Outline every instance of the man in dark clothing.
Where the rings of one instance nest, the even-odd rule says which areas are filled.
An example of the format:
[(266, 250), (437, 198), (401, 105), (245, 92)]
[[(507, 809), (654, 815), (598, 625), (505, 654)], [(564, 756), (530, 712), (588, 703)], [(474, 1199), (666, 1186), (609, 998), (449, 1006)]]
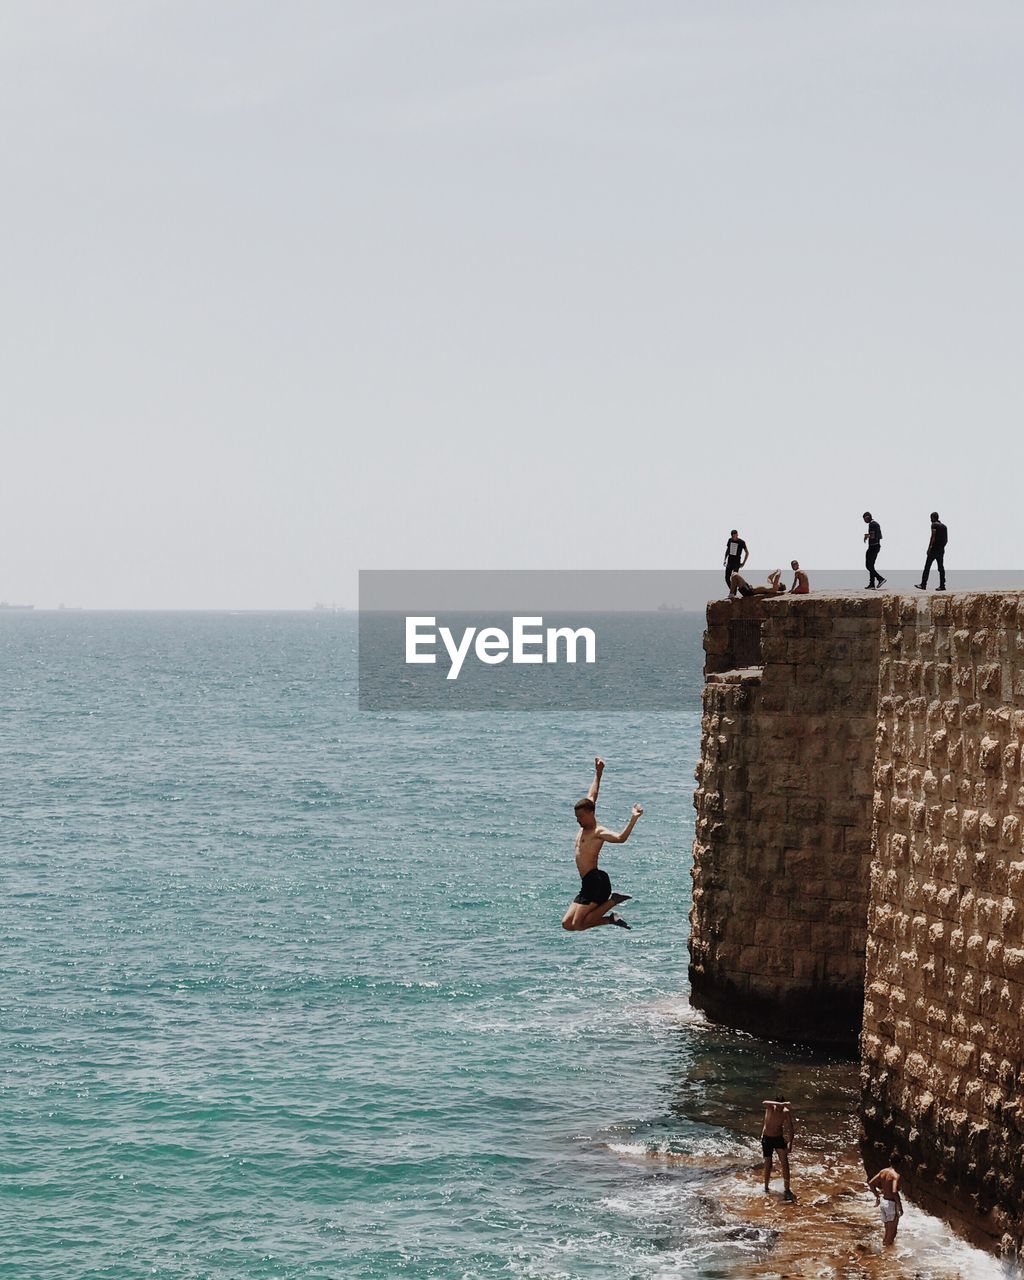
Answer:
[(880, 524), (874, 520), (870, 512), (863, 512), (863, 519), (868, 527), (863, 539), (867, 544), (865, 564), (869, 574), (867, 589), (874, 589), (883, 585), (887, 580), (876, 571), (875, 564), (880, 550), (882, 535)]
[(948, 538), (947, 526), (940, 520), (937, 512), (933, 511), (930, 515), (931, 525), (931, 533), (926, 555), (926, 560), (921, 582), (917, 584), (919, 589), (926, 590), (931, 567), (934, 562), (938, 570), (939, 576), (939, 583), (938, 590), (946, 590), (944, 563), (944, 553)]
[(731, 586), (732, 575), (740, 569), (746, 562), (748, 558), (748, 550), (746, 542), (739, 538), (737, 530), (733, 529), (727, 542), (724, 561), (725, 569), (725, 579), (727, 586)]

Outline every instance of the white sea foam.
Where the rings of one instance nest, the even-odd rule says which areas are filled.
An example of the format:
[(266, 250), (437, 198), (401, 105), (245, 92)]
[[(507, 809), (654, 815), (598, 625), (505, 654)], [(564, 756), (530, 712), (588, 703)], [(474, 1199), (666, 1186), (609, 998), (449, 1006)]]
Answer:
[(652, 1026), (663, 1025), (670, 1025), (692, 1027), (703, 1027), (709, 1025), (705, 1014), (691, 1005), (687, 997), (683, 995), (665, 996), (651, 1003), (638, 1006), (631, 1011), (631, 1019), (635, 1024)]
[(1007, 1280), (1014, 1273), (997, 1259), (961, 1240), (939, 1219), (927, 1214), (903, 1196), (904, 1214), (900, 1222), (895, 1253), (897, 1260), (912, 1268), (916, 1280), (945, 1280), (949, 1277), (956, 1277), (960, 1280)]
[(619, 1154), (642, 1157), (648, 1155), (651, 1149), (647, 1145), (637, 1142), (614, 1142), (607, 1143), (608, 1149)]
[(720, 1130), (711, 1133), (689, 1135), (684, 1146), (670, 1144), (666, 1142), (653, 1144), (636, 1141), (609, 1141), (606, 1146), (611, 1152), (628, 1157), (650, 1159), (652, 1169), (669, 1167), (674, 1163), (699, 1167), (704, 1160), (709, 1169), (721, 1168), (721, 1164), (728, 1161), (746, 1161), (758, 1153), (752, 1145), (730, 1137)]

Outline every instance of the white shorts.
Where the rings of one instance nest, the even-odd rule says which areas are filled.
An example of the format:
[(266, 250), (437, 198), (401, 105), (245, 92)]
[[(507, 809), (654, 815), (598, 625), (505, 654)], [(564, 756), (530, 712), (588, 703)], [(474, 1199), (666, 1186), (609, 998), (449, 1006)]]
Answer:
[(894, 1221), (896, 1217), (896, 1202), (882, 1197), (879, 1202), (879, 1209), (881, 1217), (883, 1223), (888, 1223)]

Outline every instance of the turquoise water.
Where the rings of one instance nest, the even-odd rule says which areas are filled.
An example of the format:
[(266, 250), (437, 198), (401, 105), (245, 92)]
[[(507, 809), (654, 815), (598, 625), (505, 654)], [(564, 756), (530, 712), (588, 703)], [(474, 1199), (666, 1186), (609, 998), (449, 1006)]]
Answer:
[[(0, 836), (3, 846), (0, 1132), (4, 1134), (0, 1248), (5, 1276), (247, 1280), (251, 1277), (726, 1276), (771, 1244), (767, 1233), (729, 1223), (706, 1190), (724, 1160), (749, 1168), (760, 1101), (782, 1066), (799, 1070), (823, 1111), (852, 1107), (851, 1073), (706, 1028), (685, 1004), (692, 776), (699, 739), (699, 623), (679, 618), (694, 634), (689, 711), (671, 716), (377, 715), (356, 712), (354, 619), (344, 615), (34, 615), (0, 618), (3, 694)], [(600, 811), (608, 822), (624, 821), (635, 799), (647, 810), (632, 840), (606, 858), (634, 929), (565, 934), (558, 923), (575, 888), (571, 802), (586, 788), (596, 751), (609, 760)], [(667, 1169), (631, 1157), (652, 1147), (690, 1153), (694, 1164)]]

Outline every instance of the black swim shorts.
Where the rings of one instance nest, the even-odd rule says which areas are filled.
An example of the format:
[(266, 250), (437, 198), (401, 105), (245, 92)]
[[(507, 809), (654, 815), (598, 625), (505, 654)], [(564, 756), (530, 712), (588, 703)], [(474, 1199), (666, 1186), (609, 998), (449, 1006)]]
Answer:
[(773, 1152), (777, 1149), (786, 1149), (786, 1141), (784, 1137), (780, 1136), (763, 1136), (761, 1142), (763, 1155), (765, 1159), (771, 1159)]
[(574, 903), (586, 905), (590, 904), (597, 905), (605, 902), (611, 897), (611, 885), (610, 878), (606, 872), (599, 868), (594, 868), (583, 876), (580, 891), (574, 899)]

